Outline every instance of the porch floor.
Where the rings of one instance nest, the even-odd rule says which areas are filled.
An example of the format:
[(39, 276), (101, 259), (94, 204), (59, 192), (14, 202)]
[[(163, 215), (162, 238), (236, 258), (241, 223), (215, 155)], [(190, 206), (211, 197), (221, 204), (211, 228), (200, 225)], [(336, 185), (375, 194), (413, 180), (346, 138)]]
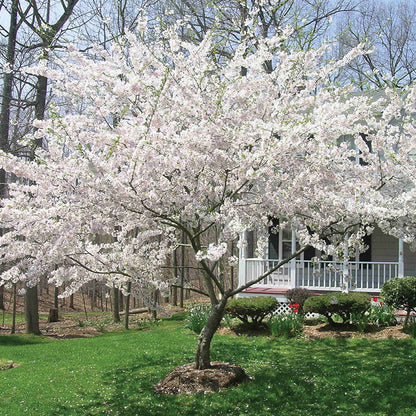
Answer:
[[(268, 295), (284, 295), (291, 288), (269, 287), (259, 286), (255, 286), (247, 289), (241, 292), (245, 294)], [(328, 292), (328, 290), (314, 290), (308, 289), (315, 295), (320, 295)], [(373, 296), (379, 296), (380, 292), (371, 289), (367, 292)], [(332, 291), (336, 292), (340, 291), (334, 288)]]

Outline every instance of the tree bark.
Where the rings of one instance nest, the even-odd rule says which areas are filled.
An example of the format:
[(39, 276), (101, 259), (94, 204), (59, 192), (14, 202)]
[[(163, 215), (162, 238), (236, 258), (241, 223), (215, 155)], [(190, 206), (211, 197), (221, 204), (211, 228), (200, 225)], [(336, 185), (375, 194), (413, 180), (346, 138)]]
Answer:
[(113, 321), (117, 323), (121, 321), (120, 317), (120, 313), (119, 298), (120, 298), (119, 289), (115, 287), (113, 287)]
[(129, 280), (127, 287), (128, 294), (127, 295), (125, 298), (125, 320), (124, 325), (126, 330), (130, 329), (129, 328), (129, 322), (130, 304), (130, 297), (131, 287), (131, 283)]
[(3, 285), (1, 286), (0, 287), (0, 309), (3, 310), (5, 309), (4, 298), (4, 285)]
[(53, 322), (57, 322), (59, 321), (58, 310), (57, 308), (50, 308), (49, 312), (48, 321), (49, 323)]
[(198, 342), (196, 354), (195, 359), (195, 367), (200, 370), (209, 368), (211, 367), (210, 352), (210, 348), (212, 339), (219, 326), (224, 315), (227, 298), (225, 297), (216, 305), (212, 305), (209, 317), (207, 322), (205, 326), (202, 330), (198, 338)]
[(26, 333), (37, 335), (41, 334), (39, 327), (38, 301), (38, 295), (37, 286), (33, 287), (26, 287), (25, 298), (25, 313)]
[(13, 283), (12, 292), (13, 290), (13, 304), (12, 319), (11, 334), (15, 334), (16, 328), (16, 317), (17, 299), (17, 290), (16, 283)]
[(182, 231), (181, 240), (181, 262), (180, 267), (181, 265), (180, 274), (180, 307), (183, 308), (184, 306), (184, 293), (185, 273), (185, 250), (186, 236), (184, 231)]
[(54, 289), (54, 308), (57, 309), (59, 308), (59, 301), (58, 297), (59, 293), (59, 288), (55, 286)]

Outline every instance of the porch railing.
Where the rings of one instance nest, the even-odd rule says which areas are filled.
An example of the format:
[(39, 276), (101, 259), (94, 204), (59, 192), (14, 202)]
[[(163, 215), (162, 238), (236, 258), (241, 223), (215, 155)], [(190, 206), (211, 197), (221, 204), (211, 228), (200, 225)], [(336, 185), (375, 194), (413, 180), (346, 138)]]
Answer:
[[(311, 261), (297, 260), (284, 265), (265, 278), (256, 285), (261, 286), (286, 288), (297, 287), (301, 287), (318, 290), (341, 290), (343, 283), (344, 266), (343, 263), (327, 261), (313, 262)], [(359, 262), (351, 261), (346, 265), (348, 277), (348, 283), (350, 288), (358, 291), (378, 291), (385, 282), (390, 279), (399, 275), (399, 262)], [(277, 265), (278, 260), (256, 259), (244, 259), (242, 277), (245, 283), (255, 279), (259, 277), (269, 269)]]

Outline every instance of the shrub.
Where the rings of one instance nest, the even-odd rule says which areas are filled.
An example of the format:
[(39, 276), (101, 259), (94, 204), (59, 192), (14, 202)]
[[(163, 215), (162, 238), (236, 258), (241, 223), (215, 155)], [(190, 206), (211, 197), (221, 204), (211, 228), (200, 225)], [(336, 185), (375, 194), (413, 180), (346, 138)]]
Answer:
[(270, 318), (267, 323), (267, 324), (273, 337), (281, 337), (290, 338), (298, 336), (302, 333), (303, 324), (303, 320), (302, 315), (297, 314), (290, 312), (291, 313), (275, 315)]
[(279, 304), (276, 298), (272, 297), (262, 297), (239, 298), (227, 300), (226, 312), (232, 316), (239, 319), (244, 323), (258, 325), (267, 316), (272, 314), (277, 308)]
[(355, 292), (353, 293), (330, 293), (308, 298), (304, 304), (304, 312), (317, 313), (326, 317), (330, 325), (334, 324), (332, 316), (336, 314), (340, 316), (344, 323), (350, 321), (350, 315), (364, 312), (370, 308), (370, 297), (368, 294)]
[(192, 307), (189, 311), (189, 314), (185, 320), (185, 327), (198, 334), (200, 333), (206, 324), (210, 313), (210, 305), (206, 304), (201, 304)]
[(404, 328), (404, 332), (405, 332), (411, 336), (412, 338), (416, 338), (416, 323), (414, 317), (411, 317), (409, 321), (405, 327)]
[(304, 315), (303, 306), (307, 298), (313, 296), (313, 292), (307, 289), (301, 288), (295, 288), (288, 290), (285, 295), (288, 300), (291, 304), (298, 304), (298, 313)]
[(406, 310), (406, 316), (404, 326), (407, 326), (411, 311), (415, 310), (416, 306), (416, 276), (408, 276), (403, 278), (393, 278), (387, 281), (382, 287), (381, 292), (381, 296), (386, 304), (397, 309), (402, 309)]

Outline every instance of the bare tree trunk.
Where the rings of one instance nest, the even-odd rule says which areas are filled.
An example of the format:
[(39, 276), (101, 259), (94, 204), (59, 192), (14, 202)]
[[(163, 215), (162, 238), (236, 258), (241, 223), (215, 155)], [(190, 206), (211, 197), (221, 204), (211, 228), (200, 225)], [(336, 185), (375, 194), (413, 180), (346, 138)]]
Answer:
[(120, 292), (118, 288), (114, 287), (113, 288), (113, 316), (114, 322), (118, 323), (119, 322), (121, 321), (120, 316), (120, 311), (119, 302), (120, 296), (119, 292)]
[(124, 298), (123, 294), (121, 290), (119, 290), (119, 310), (123, 310), (124, 308)]
[(74, 294), (71, 294), (70, 297), (69, 304), (69, 308), (74, 309), (75, 309), (74, 306)]
[(26, 287), (25, 298), (25, 313), (26, 333), (37, 335), (41, 334), (39, 327), (38, 301), (38, 295), (37, 286), (32, 287)]
[(15, 334), (16, 328), (16, 316), (17, 298), (17, 292), (16, 283), (14, 283), (13, 286), (12, 290), (13, 294), (13, 300), (12, 319), (11, 334)]
[(184, 293), (185, 273), (185, 247), (184, 245), (186, 241), (186, 236), (184, 231), (182, 231), (181, 240), (181, 262), (180, 267), (181, 265), (180, 276), (180, 307), (183, 308), (184, 306)]
[(55, 286), (54, 289), (54, 308), (57, 309), (59, 308), (59, 301), (58, 297), (59, 293), (59, 288)]
[(225, 308), (227, 300), (225, 297), (217, 304), (212, 306), (208, 320), (205, 326), (202, 330), (198, 338), (198, 342), (196, 354), (195, 359), (195, 365), (196, 369), (205, 369), (210, 368), (211, 364), (210, 355), (210, 348), (212, 339), (214, 335), (220, 324), (225, 312)]
[(4, 285), (3, 285), (1, 286), (0, 287), (0, 309), (3, 310), (5, 309), (4, 298)]
[[(176, 249), (175, 249), (172, 254), (172, 260), (174, 275), (174, 279), (176, 285), (177, 283), (178, 273), (178, 269)], [(175, 306), (177, 306), (178, 298), (178, 293), (177, 288), (176, 286), (172, 286), (172, 304)]]
[(84, 308), (85, 318), (88, 319), (87, 310), (85, 298), (85, 292), (83, 288), (81, 290), (82, 296), (83, 306)]
[(129, 328), (129, 320), (130, 304), (130, 300), (131, 282), (128, 282), (127, 290), (128, 292), (127, 296), (125, 298), (125, 320), (124, 325), (126, 330), (130, 329)]

